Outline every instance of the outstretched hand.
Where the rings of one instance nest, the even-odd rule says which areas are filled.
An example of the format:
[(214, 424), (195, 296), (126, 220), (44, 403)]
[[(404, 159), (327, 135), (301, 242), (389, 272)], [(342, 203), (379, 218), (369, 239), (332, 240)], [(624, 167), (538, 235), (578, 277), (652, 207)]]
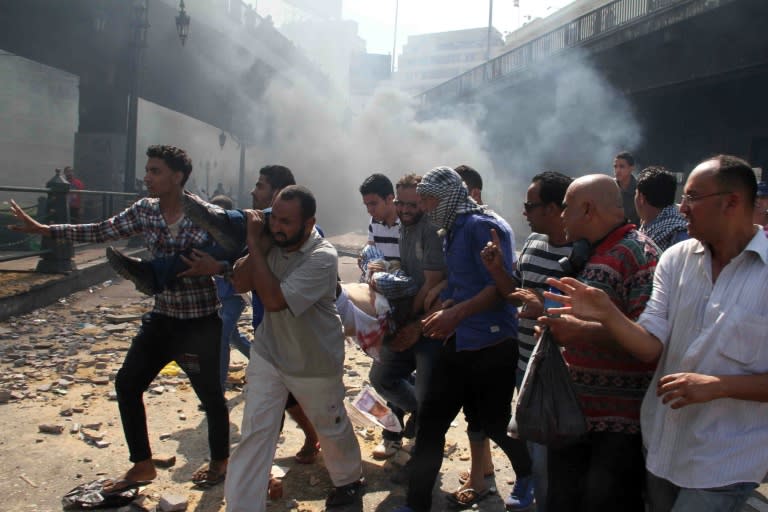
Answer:
[(9, 225), (7, 229), (14, 231), (28, 233), (33, 233), (47, 235), (48, 233), (48, 226), (40, 223), (35, 220), (29, 215), (12, 199), (10, 201), (10, 211), (12, 215), (22, 222), (21, 224)]
[(573, 278), (565, 277), (559, 280), (552, 278), (546, 279), (547, 284), (561, 291), (563, 295), (544, 291), (544, 297), (565, 305), (558, 308), (548, 308), (546, 313), (554, 315), (559, 314), (571, 315), (582, 320), (603, 322), (615, 307), (609, 296), (603, 291), (597, 288), (591, 287)]

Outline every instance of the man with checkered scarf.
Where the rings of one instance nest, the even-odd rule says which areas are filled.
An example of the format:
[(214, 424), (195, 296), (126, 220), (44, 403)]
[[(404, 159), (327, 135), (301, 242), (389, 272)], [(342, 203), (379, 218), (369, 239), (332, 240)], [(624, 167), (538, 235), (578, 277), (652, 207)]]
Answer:
[[(428, 384), (419, 423), (409, 479), (406, 507), (402, 511), (428, 512), (431, 507), (432, 490), (441, 466), (446, 433), (451, 423), (463, 407), (471, 430), (491, 438), (507, 455), (519, 480), (531, 481), (531, 462), (524, 442), (507, 436), (506, 429), (510, 416), (518, 354), (516, 309), (504, 301), (497, 292), (494, 281), (481, 262), (480, 252), (491, 240), (491, 230), (495, 231), (500, 238), (505, 268), (511, 273), (514, 251), (514, 235), (508, 223), (485, 206), (479, 205), (471, 198), (460, 176), (450, 167), (437, 167), (426, 174), (416, 189), (424, 209), (442, 238), (447, 270), (447, 286), (441, 295), (442, 308), (422, 320), (423, 335), (443, 341), (443, 346)], [(482, 500), (489, 492), (489, 488), (450, 494), (447, 499), (464, 505)]]

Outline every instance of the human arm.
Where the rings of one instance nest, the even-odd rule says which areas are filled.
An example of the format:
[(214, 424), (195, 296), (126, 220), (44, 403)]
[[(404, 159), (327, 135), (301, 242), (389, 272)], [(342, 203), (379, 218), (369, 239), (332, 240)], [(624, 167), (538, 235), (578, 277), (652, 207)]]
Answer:
[(287, 305), (280, 286), (280, 282), (269, 268), (266, 259), (266, 246), (264, 240), (268, 235), (264, 230), (265, 218), (262, 211), (255, 210), (247, 210), (247, 238), (248, 254), (237, 261), (234, 267), (233, 284), (238, 294), (252, 289), (258, 296), (267, 312), (283, 310)]
[(470, 298), (434, 312), (429, 315), (422, 320), (422, 328), (425, 336), (433, 338), (447, 338), (452, 335), (459, 323), (468, 317), (489, 309), (499, 302), (500, 298), (494, 284), (486, 287)]
[(206, 276), (215, 275), (220, 275), (225, 273), (229, 267), (228, 261), (219, 261), (209, 254), (199, 249), (193, 248), (189, 256), (180, 255), (181, 260), (186, 264), (188, 268), (176, 275), (179, 277)]
[(430, 291), (443, 281), (444, 277), (444, 271), (436, 271), (424, 270), (424, 283), (417, 293), (413, 301), (412, 314), (417, 315), (428, 310), (425, 300)]
[[(600, 324), (607, 339), (613, 340), (634, 357), (644, 362), (652, 362), (660, 356), (663, 348), (661, 341), (641, 326), (623, 314), (604, 291), (587, 285), (575, 279), (566, 277), (559, 280), (551, 278), (546, 279), (547, 284), (561, 291), (563, 295), (544, 291), (544, 297), (563, 304), (561, 308), (550, 308), (548, 313), (555, 314), (568, 315), (573, 319), (566, 322), (596, 322)], [(570, 336), (562, 319), (542, 317), (538, 320), (545, 325), (565, 328), (561, 334), (565, 337)], [(595, 328), (590, 327), (595, 335), (601, 332)], [(553, 329), (553, 334), (557, 340), (558, 336)]]
[(742, 375), (707, 375), (695, 373), (676, 373), (663, 376), (659, 379), (656, 394), (662, 398), (662, 403), (669, 404), (672, 409), (677, 409), (692, 404), (703, 403), (722, 398), (727, 398), (760, 402), (768, 402), (768, 374)]
[(484, 246), (481, 252), (481, 260), (486, 269), (494, 281), (501, 296), (507, 297), (514, 292), (520, 283), (509, 273), (505, 270), (503, 254), (501, 250), (501, 243), (498, 234), (495, 229), (491, 228), (490, 233), (491, 240)]

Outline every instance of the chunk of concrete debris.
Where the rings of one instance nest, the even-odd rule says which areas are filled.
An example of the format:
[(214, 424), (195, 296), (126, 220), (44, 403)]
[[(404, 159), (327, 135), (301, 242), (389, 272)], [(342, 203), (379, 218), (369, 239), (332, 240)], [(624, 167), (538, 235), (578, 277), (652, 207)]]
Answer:
[(154, 455), (152, 460), (156, 467), (167, 468), (175, 466), (176, 460), (176, 455)]
[(56, 434), (56, 435), (60, 434), (64, 431), (64, 427), (60, 425), (50, 424), (39, 424), (38, 427), (40, 433)]
[(159, 509), (163, 512), (170, 512), (185, 511), (188, 505), (188, 501), (186, 497), (183, 497), (179, 495), (169, 494), (165, 494), (161, 496), (159, 504)]

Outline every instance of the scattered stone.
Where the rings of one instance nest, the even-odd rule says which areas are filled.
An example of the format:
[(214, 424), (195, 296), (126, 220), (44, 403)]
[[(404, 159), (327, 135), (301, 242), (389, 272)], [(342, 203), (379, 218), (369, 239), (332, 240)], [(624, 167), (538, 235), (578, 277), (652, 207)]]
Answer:
[(70, 417), (73, 415), (73, 411), (71, 407), (69, 406), (65, 406), (60, 410), (59, 415), (65, 417)]
[(159, 504), (159, 509), (163, 512), (167, 512), (186, 511), (188, 504), (188, 500), (184, 497), (178, 495), (170, 494), (165, 494), (161, 496)]
[(8, 390), (0, 389), (0, 403), (4, 403), (8, 402), (11, 398), (12, 393)]
[(48, 392), (50, 391), (52, 387), (51, 384), (46, 384), (38, 387), (37, 390), (40, 392)]
[(84, 463), (88, 463), (92, 462), (92, 459), (89, 457), (85, 457), (82, 459)]
[(154, 394), (159, 395), (163, 394), (165, 391), (165, 387), (163, 386), (156, 386), (152, 388), (151, 387), (150, 392)]
[(170, 439), (172, 435), (170, 434), (172, 433), (161, 433), (159, 437), (160, 440), (163, 440)]
[(108, 399), (111, 401), (116, 401), (117, 399), (117, 395), (116, 391), (110, 391), (108, 394)]
[(110, 380), (108, 377), (104, 376), (94, 376), (89, 379), (89, 380), (92, 384), (99, 385), (105, 385), (109, 384)]
[(101, 422), (97, 422), (95, 423), (90, 423), (84, 424), (83, 423), (82, 428), (88, 429), (96, 431), (100, 430), (102, 424)]
[(103, 317), (107, 322), (119, 324), (136, 320), (140, 320), (142, 315), (141, 313), (134, 313), (132, 314), (107, 314)]
[(26, 359), (22, 357), (20, 358), (15, 360), (13, 364), (14, 367), (18, 367), (25, 366), (27, 363)]
[(155, 455), (152, 460), (155, 465), (162, 468), (167, 468), (175, 466), (176, 460), (176, 455)]
[(180, 414), (179, 416), (179, 420), (184, 421), (188, 418), (187, 417), (185, 414)]
[(354, 370), (349, 370), (347, 373), (348, 376), (351, 377), (355, 377), (359, 376), (359, 372), (358, 372)]
[(449, 457), (456, 451), (458, 447), (456, 443), (447, 443), (444, 449), (444, 457)]
[(36, 349), (48, 349), (53, 348), (54, 344), (50, 342), (39, 342), (35, 344), (32, 346)]
[(60, 425), (48, 424), (39, 424), (38, 427), (40, 433), (56, 434), (56, 435), (60, 434), (64, 431), (64, 427)]
[(114, 325), (109, 325), (104, 327), (104, 331), (111, 333), (121, 332), (129, 329), (133, 329), (136, 327), (130, 323), (121, 323)]
[(107, 441), (99, 440), (97, 441), (95, 441), (94, 445), (98, 448), (105, 448), (109, 447), (111, 443)]
[(95, 369), (106, 369), (108, 365), (106, 362), (102, 362), (101, 361), (97, 362), (93, 365)]
[(76, 434), (80, 432), (81, 426), (79, 423), (73, 423), (70, 428), (70, 433), (72, 434)]

